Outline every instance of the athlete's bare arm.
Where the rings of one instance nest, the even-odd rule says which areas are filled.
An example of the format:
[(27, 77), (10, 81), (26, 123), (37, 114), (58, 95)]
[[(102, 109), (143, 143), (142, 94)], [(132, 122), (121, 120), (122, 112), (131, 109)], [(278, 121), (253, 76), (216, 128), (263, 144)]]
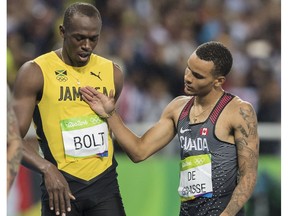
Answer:
[(259, 150), (259, 139), (257, 129), (257, 118), (254, 110), (252, 106), (248, 103), (236, 98), (233, 104), (232, 110), (233, 116), (231, 124), (234, 132), (235, 140), (235, 144), (237, 145), (237, 149), (239, 169), (239, 181), (233, 193), (230, 201), (223, 213), (222, 212), (221, 216), (230, 216), (234, 215), (241, 209), (251, 196), (253, 192), (256, 183), (258, 162)]
[(119, 144), (134, 162), (139, 162), (144, 160), (158, 151), (168, 144), (175, 137), (176, 133), (176, 126), (178, 118), (180, 111), (189, 98), (187, 97), (179, 97), (170, 102), (164, 110), (158, 122), (148, 130), (141, 136), (138, 136), (131, 131), (123, 122), (120, 116), (116, 113), (113, 113), (110, 117), (109, 114), (115, 107), (115, 102), (112, 94), (110, 94), (109, 98), (90, 87), (80, 89), (84, 99), (97, 114), (104, 116), (108, 114), (107, 121), (117, 140)]
[(118, 65), (114, 63), (113, 66), (114, 71), (114, 75), (115, 91), (116, 89), (115, 96), (115, 101), (117, 101), (120, 96), (120, 95), (122, 91), (124, 80), (124, 78), (123, 73), (121, 69)]
[(43, 78), (41, 70), (37, 64), (31, 61), (23, 65), (18, 72), (14, 87), (14, 108), (18, 121), (21, 135), (23, 139), (23, 145), (24, 149), (23, 156), (23, 164), (43, 174), (47, 190), (49, 194), (49, 202), (50, 208), (55, 210), (55, 212), (63, 213), (70, 210), (71, 207), (70, 202), (70, 198), (75, 199), (71, 193), (67, 182), (63, 176), (54, 165), (40, 156), (39, 153), (31, 143), (24, 140), (24, 138), (30, 126), (32, 119), (34, 109), (43, 87)]
[(174, 120), (173, 119), (172, 112), (174, 112), (173, 107), (176, 103), (174, 102), (169, 106), (165, 109), (158, 122), (157, 122), (141, 136), (137, 136), (137, 135), (122, 123), (121, 117), (117, 114), (112, 115), (111, 117), (107, 119), (108, 123), (114, 134), (119, 144), (128, 155), (133, 162), (140, 162), (146, 159), (161, 149), (168, 144), (174, 137), (176, 133)]
[(20, 136), (20, 133), (16, 116), (14, 110), (12, 106), (12, 96), (9, 88), (7, 85), (7, 195), (11, 187), (13, 182), (17, 174), (21, 160), (23, 151), (22, 140)]

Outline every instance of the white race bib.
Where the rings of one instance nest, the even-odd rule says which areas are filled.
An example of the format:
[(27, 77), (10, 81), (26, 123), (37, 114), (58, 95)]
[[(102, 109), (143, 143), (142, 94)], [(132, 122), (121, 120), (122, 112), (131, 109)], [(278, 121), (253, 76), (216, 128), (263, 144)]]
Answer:
[(95, 156), (106, 157), (108, 156), (108, 128), (107, 123), (102, 120), (102, 119), (95, 115), (90, 115), (88, 116), (78, 117), (69, 119), (61, 120), (60, 123), (66, 158), (70, 158), (73, 159), (89, 157)]
[(181, 198), (181, 201), (191, 200), (201, 196), (212, 197), (213, 187), (212, 187), (211, 154), (204, 154), (202, 155), (190, 156), (181, 161), (180, 180), (180, 184), (178, 188), (178, 192)]

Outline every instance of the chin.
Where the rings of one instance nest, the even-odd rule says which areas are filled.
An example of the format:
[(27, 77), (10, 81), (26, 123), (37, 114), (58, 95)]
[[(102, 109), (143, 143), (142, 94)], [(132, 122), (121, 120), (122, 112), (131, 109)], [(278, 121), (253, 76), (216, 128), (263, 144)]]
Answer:
[(185, 88), (184, 91), (185, 95), (190, 96), (194, 96), (197, 94), (195, 92), (191, 91), (190, 91)]
[(89, 61), (77, 61), (77, 67), (81, 67), (85, 66), (88, 62)]
[(193, 92), (189, 91), (184, 91), (185, 95), (190, 96), (196, 96), (197, 94)]

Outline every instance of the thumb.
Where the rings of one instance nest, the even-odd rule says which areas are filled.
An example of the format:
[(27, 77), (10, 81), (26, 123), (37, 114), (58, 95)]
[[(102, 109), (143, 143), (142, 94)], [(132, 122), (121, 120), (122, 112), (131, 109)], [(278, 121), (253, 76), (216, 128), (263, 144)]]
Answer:
[(76, 199), (72, 194), (73, 193), (69, 192), (69, 198), (73, 200), (77, 200)]

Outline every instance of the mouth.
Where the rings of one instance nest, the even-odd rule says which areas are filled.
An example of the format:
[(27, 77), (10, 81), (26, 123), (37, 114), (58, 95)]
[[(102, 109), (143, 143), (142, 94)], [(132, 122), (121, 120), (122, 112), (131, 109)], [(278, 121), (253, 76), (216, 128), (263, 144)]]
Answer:
[(194, 89), (194, 88), (190, 86), (186, 83), (184, 83), (185, 90), (186, 89), (189, 91), (193, 91)]
[(87, 61), (89, 58), (91, 54), (92, 53), (90, 53), (84, 52), (86, 53), (82, 53), (78, 54), (79, 57), (81, 61)]

